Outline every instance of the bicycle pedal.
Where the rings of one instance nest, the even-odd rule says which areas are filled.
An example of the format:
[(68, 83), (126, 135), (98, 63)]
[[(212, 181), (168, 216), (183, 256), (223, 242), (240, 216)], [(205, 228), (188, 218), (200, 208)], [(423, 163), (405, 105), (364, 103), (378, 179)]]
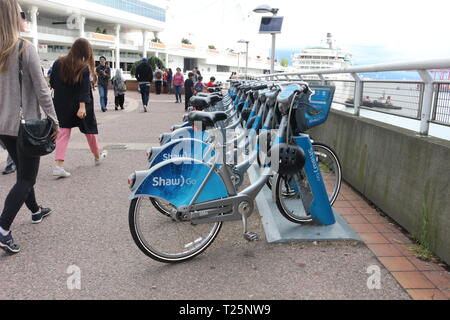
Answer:
[(260, 237), (255, 233), (250, 232), (246, 232), (245, 234), (244, 232), (244, 239), (250, 242), (260, 241)]

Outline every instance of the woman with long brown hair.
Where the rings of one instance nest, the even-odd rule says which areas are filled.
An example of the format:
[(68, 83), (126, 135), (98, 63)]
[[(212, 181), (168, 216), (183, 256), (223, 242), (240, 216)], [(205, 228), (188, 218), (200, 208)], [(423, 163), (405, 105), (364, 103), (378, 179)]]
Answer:
[[(39, 170), (40, 158), (28, 157), (17, 146), (20, 117), (20, 103), (22, 98), (22, 112), (25, 119), (41, 119), (40, 108), (52, 120), (54, 129), (58, 132), (58, 122), (53, 105), (50, 91), (41, 69), (39, 56), (34, 46), (20, 37), (20, 33), (26, 30), (26, 14), (22, 10), (16, 0), (0, 0), (0, 133), (0, 138), (17, 166), (17, 182), (10, 191), (6, 199), (3, 211), (0, 217), (0, 248), (12, 253), (20, 252), (20, 246), (15, 243), (10, 232), (10, 228), (17, 214), (24, 203), (32, 213), (32, 223), (40, 223), (44, 217), (51, 213), (50, 209), (40, 207), (36, 201), (34, 187)], [(22, 59), (22, 91), (19, 82), (19, 59)]]
[(97, 142), (98, 129), (93, 105), (92, 84), (96, 82), (97, 78), (94, 67), (94, 59), (92, 47), (88, 40), (80, 38), (73, 44), (69, 53), (55, 61), (52, 70), (50, 81), (51, 86), (54, 90), (54, 102), (61, 129), (59, 131), (56, 147), (55, 167), (53, 171), (53, 176), (60, 178), (65, 178), (72, 175), (64, 169), (64, 162), (72, 128), (78, 127), (85, 136), (95, 159), (95, 164), (98, 165), (105, 159), (107, 155), (106, 151), (101, 152)]

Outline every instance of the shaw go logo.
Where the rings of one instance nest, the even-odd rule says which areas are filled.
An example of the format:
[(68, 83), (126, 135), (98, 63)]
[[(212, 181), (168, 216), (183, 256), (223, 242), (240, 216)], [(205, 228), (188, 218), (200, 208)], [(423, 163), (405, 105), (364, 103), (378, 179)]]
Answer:
[(186, 185), (193, 185), (197, 183), (198, 182), (194, 179), (190, 178), (186, 178), (183, 175), (179, 178), (165, 179), (161, 177), (157, 177), (153, 178), (152, 182), (153, 182), (152, 186), (155, 187), (159, 187), (164, 186), (168, 187), (169, 186), (177, 186), (182, 187)]

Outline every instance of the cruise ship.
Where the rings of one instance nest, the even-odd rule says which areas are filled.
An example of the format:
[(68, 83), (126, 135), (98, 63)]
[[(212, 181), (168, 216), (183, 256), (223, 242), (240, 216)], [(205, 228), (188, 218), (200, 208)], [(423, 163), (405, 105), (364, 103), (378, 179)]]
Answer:
[(327, 33), (326, 45), (314, 47), (307, 47), (299, 53), (294, 54), (292, 57), (292, 68), (299, 72), (302, 71), (311, 71), (327, 69), (337, 69), (349, 67), (352, 65), (351, 58), (352, 60), (352, 54), (344, 51), (336, 46), (331, 33)]
[[(76, 1), (54, 0), (19, 0), (24, 11), (28, 14), (29, 26), (27, 31), (22, 36), (32, 41), (38, 49), (44, 69), (48, 69), (58, 57), (67, 53), (72, 43), (78, 38), (83, 37), (89, 40), (93, 46), (96, 62), (101, 55), (107, 58), (113, 68), (121, 68), (126, 76), (131, 79), (130, 71), (133, 64), (144, 57), (156, 56), (164, 62), (165, 66), (174, 70), (179, 67), (186, 72), (197, 66), (204, 76), (214, 75), (219, 80), (228, 79), (231, 72), (244, 72), (245, 55), (228, 50), (200, 47), (196, 43), (188, 44), (182, 43), (182, 39), (171, 39), (170, 43), (165, 43), (160, 40), (160, 36), (167, 28), (167, 12), (170, 8), (170, 0), (80, 0)], [(270, 69), (270, 60), (259, 57), (249, 57), (248, 72), (254, 74), (268, 73)], [(278, 64), (276, 69), (279, 73), (285, 69)]]

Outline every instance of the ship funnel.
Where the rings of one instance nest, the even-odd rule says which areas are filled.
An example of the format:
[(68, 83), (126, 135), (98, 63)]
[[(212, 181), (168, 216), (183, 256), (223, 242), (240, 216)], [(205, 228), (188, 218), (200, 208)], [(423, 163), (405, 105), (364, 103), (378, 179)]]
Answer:
[(332, 35), (331, 33), (327, 33), (327, 43), (329, 47), (329, 49), (333, 49), (333, 42)]

